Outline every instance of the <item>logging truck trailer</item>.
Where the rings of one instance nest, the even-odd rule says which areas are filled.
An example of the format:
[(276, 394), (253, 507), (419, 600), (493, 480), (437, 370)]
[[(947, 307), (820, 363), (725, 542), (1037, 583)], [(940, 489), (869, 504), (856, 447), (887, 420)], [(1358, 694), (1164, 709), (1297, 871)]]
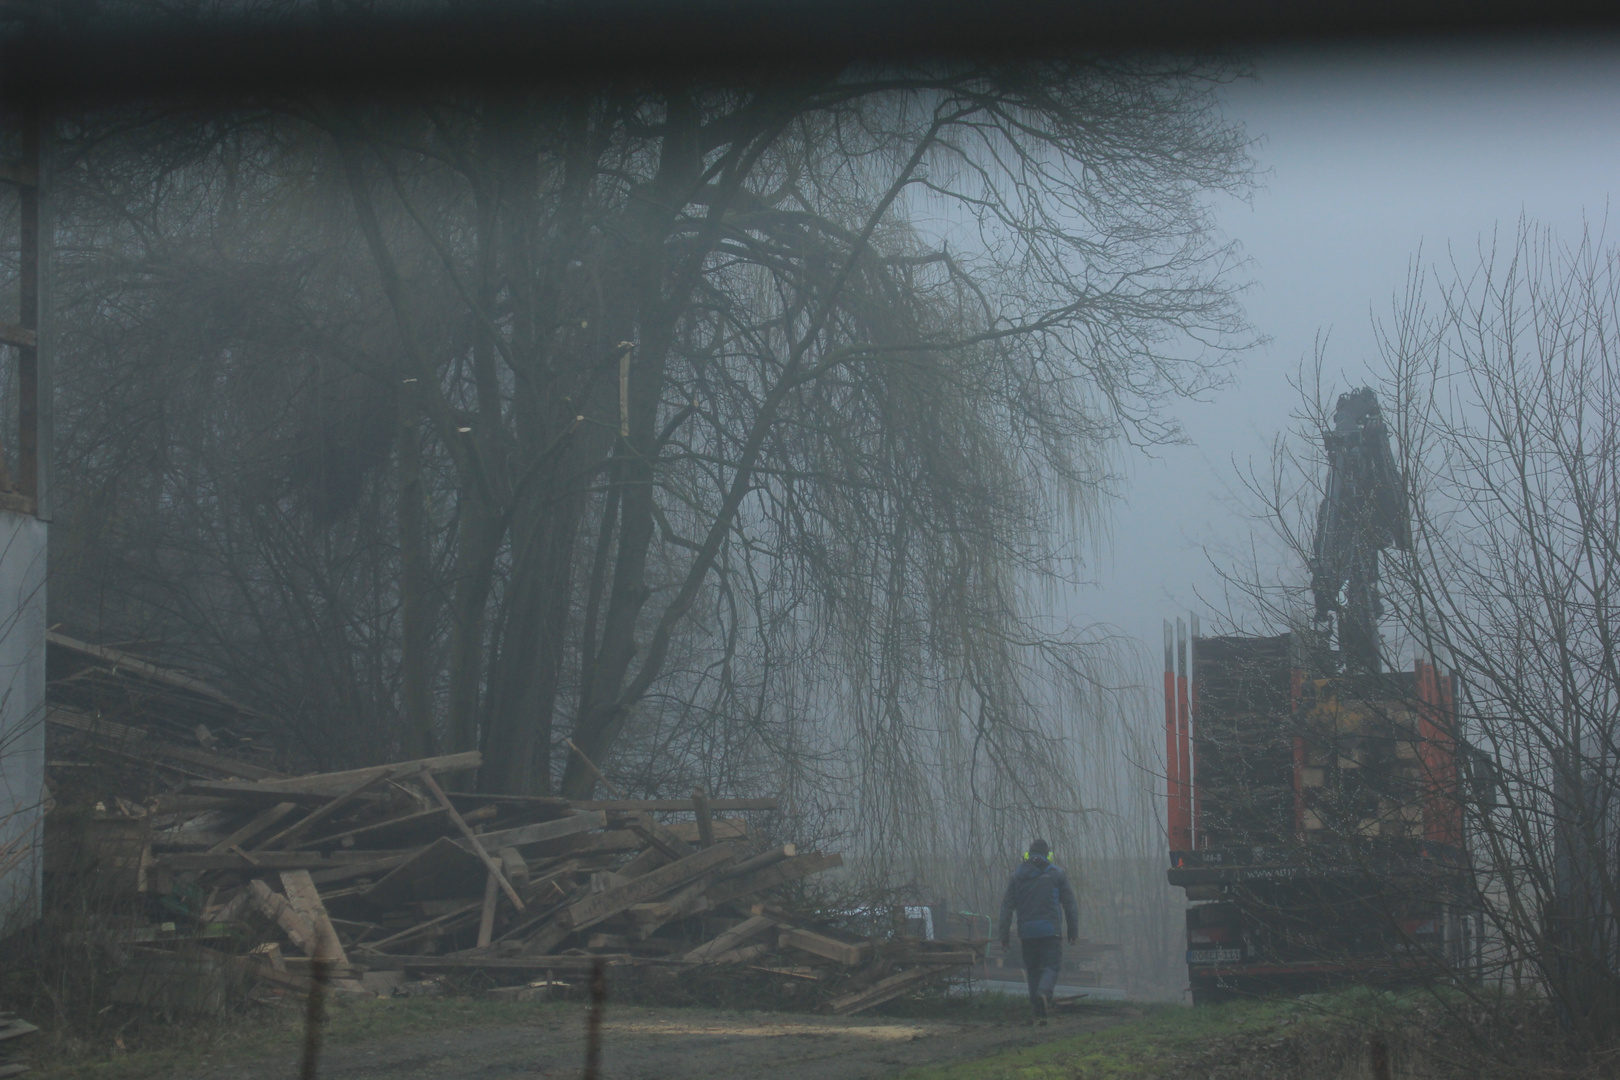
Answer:
[(1199, 636), (1197, 619), (1166, 626), (1165, 715), (1169, 884), (1186, 889), (1187, 971), (1195, 1004), (1238, 995), (1309, 992), (1347, 983), (1408, 984), (1477, 964), (1479, 934), (1469, 915), (1470, 875), (1460, 804), (1454, 678), (1419, 660), (1410, 671), (1345, 673), (1310, 632), (1265, 637)]

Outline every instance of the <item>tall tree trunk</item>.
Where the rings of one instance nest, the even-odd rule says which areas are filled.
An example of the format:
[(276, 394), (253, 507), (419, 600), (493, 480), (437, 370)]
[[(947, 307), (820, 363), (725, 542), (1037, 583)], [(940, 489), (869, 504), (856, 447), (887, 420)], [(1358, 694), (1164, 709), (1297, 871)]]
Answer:
[(430, 622), (427, 559), (424, 525), (425, 512), (421, 473), (421, 420), (414, 380), (405, 379), (399, 388), (398, 491), (403, 688), (406, 728), (402, 742), (406, 757), (427, 757), (437, 752), (430, 696), (431, 675), (429, 653)]
[[(574, 741), (590, 758), (601, 759), (624, 720), (620, 693), (638, 649), (635, 630), (650, 590), (646, 582), (646, 557), (655, 532), (655, 497), (658, 412), (678, 302), (665, 295), (668, 231), (696, 185), (703, 162), (697, 147), (698, 122), (690, 99), (673, 93), (667, 103), (666, 129), (659, 169), (635, 229), (635, 292), (641, 338), (630, 365), (628, 431), (616, 466), (620, 476), (617, 550), (600, 641), (595, 647), (589, 690), (581, 698), (574, 726)], [(594, 785), (594, 779), (575, 755), (565, 769), (562, 792), (568, 798), (583, 798)]]
[(490, 706), (483, 740), (484, 762), (479, 775), (479, 790), (503, 794), (547, 793), (550, 787), (549, 760), (539, 761), (541, 747), (550, 748), (550, 724), (559, 682), (573, 578), (572, 562), (582, 498), (575, 495), (556, 499), (531, 499), (521, 526), (513, 530), (513, 567), (502, 628), (500, 653), (492, 659), (489, 677)]
[(460, 511), (455, 572), (452, 587), (451, 612), (452, 616), (449, 681), (449, 728), (453, 751), (467, 751), (478, 747), (478, 705), (484, 669), (486, 614), (498, 542), (489, 510), (474, 496), (463, 493)]

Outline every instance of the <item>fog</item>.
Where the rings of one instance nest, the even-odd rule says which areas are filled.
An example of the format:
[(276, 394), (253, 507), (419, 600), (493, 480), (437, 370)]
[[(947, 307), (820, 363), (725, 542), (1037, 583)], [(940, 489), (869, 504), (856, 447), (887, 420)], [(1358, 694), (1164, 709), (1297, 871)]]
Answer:
[[(1087, 936), (1122, 949), (1101, 976), (1145, 996), (1177, 997), (1184, 983), (1181, 891), (1165, 883), (1158, 651), (1161, 620), (1196, 613), (1207, 629), (1278, 630), (1223, 589), (1222, 572), (1302, 579), (1306, 569), (1270, 538), (1241, 482), (1292, 423), (1300, 368), (1320, 356), (1333, 393), (1376, 380), (1378, 329), (1418, 263), (1466, 269), (1521, 224), (1606, 235), (1620, 151), (1620, 52), (1607, 37), (1261, 50), (1245, 75), (1144, 93), (1118, 72), (1122, 181), (1087, 192), (1091, 129), (1081, 122), (1044, 145), (1016, 126), (969, 152), (948, 140), (908, 157), (935, 88), (898, 107), (886, 84), (794, 145), (717, 91), (704, 107), (742, 117), (734, 188), (688, 161), (690, 189), (662, 177), (659, 140), (679, 123), (708, 139), (693, 102), (558, 123), (556, 102), (525, 101), (510, 128), (529, 140), (501, 159), (476, 102), (444, 130), (390, 104), (361, 119), (200, 135), (182, 118), (136, 119), (188, 148), (180, 166), (133, 152), (127, 193), (80, 180), (79, 203), (107, 216), (60, 224), (76, 297), (58, 373), (66, 501), (52, 540), (52, 615), (88, 640), (131, 641), (209, 675), (283, 722), (283, 756), (310, 770), (480, 748), (479, 793), (588, 799), (605, 772), (636, 796), (778, 794), (800, 840), (843, 844), (857, 884), (993, 912), (1019, 839), (1040, 828), (1078, 877)], [(803, 209), (765, 221), (798, 244), (798, 213), (826, 224), (825, 277), (747, 245), (677, 276), (661, 245), (753, 182), (739, 225), (809, 175)], [(1131, 447), (1103, 385), (1137, 387), (1225, 356), (1223, 385), (1164, 405), (1182, 439)], [(599, 154), (600, 204), (571, 216), (573, 163), (522, 172), (557, 152), (539, 133)], [(149, 308), (104, 302), (147, 286), (97, 245), (138, 269), (180, 267)], [(931, 186), (899, 228), (887, 211), (926, 159)], [(148, 190), (167, 250), (121, 217)], [(665, 300), (705, 279), (723, 319)], [(1228, 122), (1241, 124), (1259, 172), (1251, 189)], [(786, 410), (815, 378), (828, 388), (798, 416)], [(669, 221), (639, 218), (667, 181)], [(501, 183), (470, 195), (480, 153)], [(81, 132), (80, 163), (117, 153)], [(551, 270), (505, 254), (553, 246)], [(1011, 165), (974, 172), (1009, 146)], [(983, 379), (992, 353), (1011, 375)], [(1193, 146), (1159, 154), (1169, 132)], [(849, 394), (842, 369), (867, 371)]]
[[(1498, 233), (1509, 246), (1522, 217), (1574, 242), (1584, 229), (1605, 233), (1620, 162), (1620, 63), (1611, 41), (1543, 41), (1509, 44), (1366, 46), (1262, 54), (1254, 59), (1253, 75), (1225, 91), (1226, 107), (1247, 127), (1262, 174), (1251, 199), (1218, 203), (1219, 226), (1246, 256), (1246, 312), (1265, 341), (1234, 361), (1227, 389), (1172, 409), (1184, 427), (1184, 443), (1125, 453), (1122, 487), (1090, 587), (1073, 594), (1073, 619), (1115, 627), (1134, 642), (1148, 672), (1157, 671), (1162, 619), (1196, 612), (1208, 633), (1231, 627), (1272, 634), (1281, 630), (1222, 585), (1222, 568), (1247, 578), (1306, 580), (1306, 569), (1274, 539), (1241, 478), (1252, 467), (1265, 474), (1275, 438), (1286, 433), (1302, 401), (1295, 385), (1320, 346), (1329, 395), (1369, 382), (1379, 360), (1374, 321), (1388, 317), (1416, 259), (1467, 268)], [(1179, 941), (1162, 927), (1179, 924), (1182, 890), (1139, 885), (1120, 896), (1119, 881), (1162, 876), (1162, 781), (1133, 761), (1119, 761), (1125, 783), (1156, 785), (1155, 821), (1131, 831), (1153, 840), (1155, 871), (1127, 871), (1098, 859), (1085, 875), (1096, 932), (1121, 938), (1139, 959), (1162, 941), (1169, 985), (1141, 971), (1139, 989), (1173, 993), (1180, 977)], [(1157, 684), (1150, 680), (1140, 705), (1145, 746), (1162, 755)]]
[(1604, 232), (1620, 166), (1620, 63), (1611, 40), (1551, 40), (1517, 43), (1368, 46), (1263, 54), (1254, 61), (1253, 76), (1226, 91), (1228, 107), (1247, 127), (1263, 174), (1250, 202), (1223, 201), (1219, 223), (1249, 259), (1245, 307), (1256, 328), (1270, 339), (1233, 365), (1231, 387), (1205, 401), (1178, 406), (1187, 443), (1127, 456), (1127, 481), (1093, 591), (1082, 600), (1083, 616), (1119, 627), (1157, 653), (1162, 618), (1191, 610), (1208, 619), (1244, 614), (1241, 602), (1226, 599), (1215, 566), (1257, 562), (1267, 572), (1290, 561), (1248, 517), (1236, 492), (1239, 474), (1251, 461), (1263, 465), (1300, 398), (1289, 384), (1322, 336), (1335, 391), (1362, 384), (1377, 355), (1372, 320), (1387, 316), (1414, 259), (1470, 261), (1498, 230), (1510, 238), (1522, 216), (1575, 240), (1584, 227)]

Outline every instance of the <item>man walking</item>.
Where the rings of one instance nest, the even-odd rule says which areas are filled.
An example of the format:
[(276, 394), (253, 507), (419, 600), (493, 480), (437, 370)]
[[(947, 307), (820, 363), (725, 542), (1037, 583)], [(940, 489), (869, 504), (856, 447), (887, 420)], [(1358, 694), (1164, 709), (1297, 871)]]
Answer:
[(1051, 848), (1044, 839), (1031, 841), (1022, 863), (1009, 880), (1000, 913), (999, 936), (1004, 951), (1009, 947), (1011, 922), (1015, 910), (1018, 917), (1018, 931), (1032, 1008), (1037, 1019), (1047, 1015), (1061, 966), (1060, 920), (1066, 920), (1067, 938), (1071, 945), (1078, 940), (1078, 903), (1065, 873), (1051, 862)]

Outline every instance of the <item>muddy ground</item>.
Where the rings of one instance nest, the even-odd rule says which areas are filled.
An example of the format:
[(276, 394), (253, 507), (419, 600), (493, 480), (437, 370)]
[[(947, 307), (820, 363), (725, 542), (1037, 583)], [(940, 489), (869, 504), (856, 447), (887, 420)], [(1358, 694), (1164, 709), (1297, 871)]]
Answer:
[[(860, 1017), (846, 1018), (692, 1009), (626, 1007), (610, 1010), (604, 1022), (602, 1080), (876, 1080), (914, 1066), (972, 1058), (1094, 1030), (1129, 1019), (1126, 1010), (1054, 1019), (1044, 1026), (993, 1020), (906, 1020)], [(322, 1054), (319, 1074), (323, 1080), (369, 1080), (373, 1078), (472, 1080), (578, 1078), (582, 1067), (586, 1011), (585, 1006), (539, 1009), (534, 1020), (519, 1025), (422, 1034), (333, 1048)], [(202, 1080), (285, 1080), (297, 1062), (266, 1060), (253, 1064), (201, 1069), (195, 1075)]]

